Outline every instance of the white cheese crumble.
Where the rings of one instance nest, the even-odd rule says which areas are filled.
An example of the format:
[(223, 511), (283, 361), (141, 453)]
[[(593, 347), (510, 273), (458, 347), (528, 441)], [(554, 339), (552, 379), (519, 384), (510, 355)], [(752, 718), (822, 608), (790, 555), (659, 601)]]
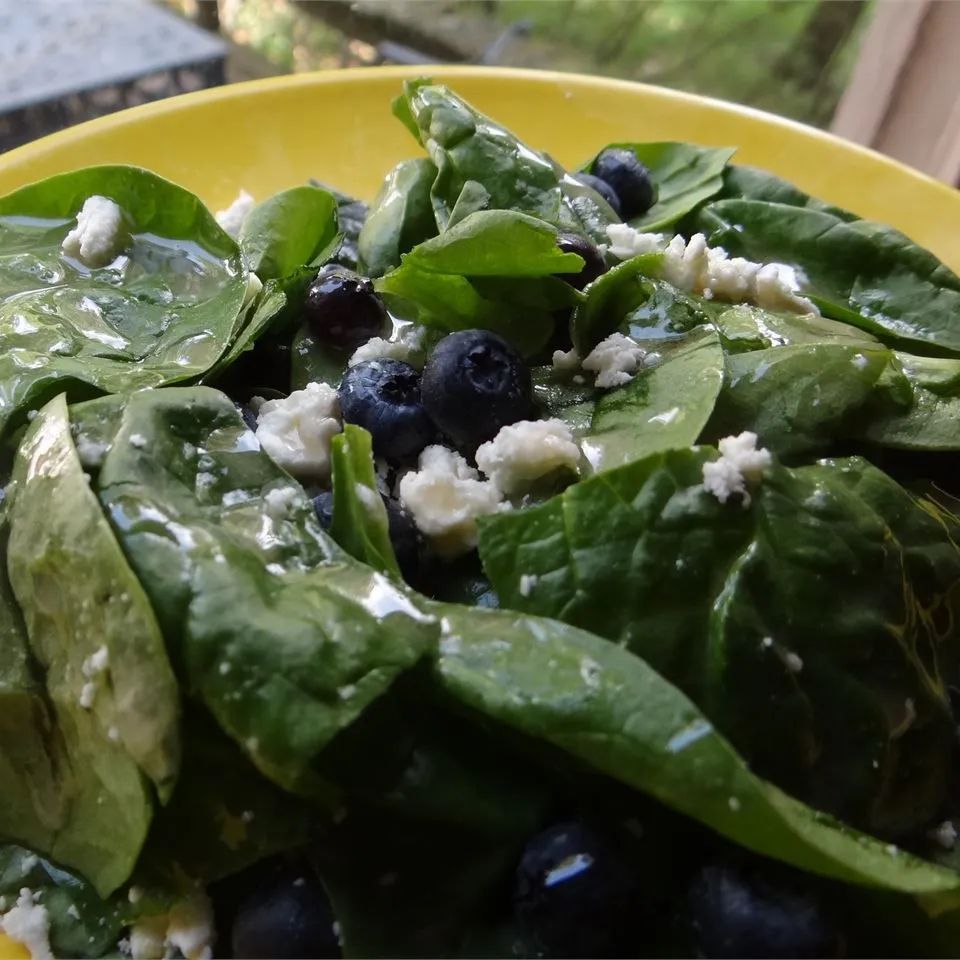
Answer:
[(220, 210), (215, 213), (215, 218), (218, 224), (234, 239), (238, 237), (244, 222), (256, 204), (252, 195), (242, 188), (232, 203), (226, 208)]
[(130, 950), (133, 960), (149, 960), (177, 955), (189, 960), (208, 960), (212, 955), (212, 944), (215, 934), (213, 912), (210, 901), (205, 894), (199, 892), (176, 903), (167, 914), (147, 918), (136, 923), (130, 930)]
[(759, 483), (764, 473), (772, 465), (772, 456), (766, 448), (757, 448), (757, 435), (749, 430), (735, 436), (729, 436), (719, 441), (720, 459), (706, 463), (702, 466), (703, 488), (724, 503), (735, 494), (740, 494), (744, 508), (748, 507), (752, 500), (747, 485)]
[(603, 340), (584, 358), (582, 365), (584, 369), (596, 373), (595, 385), (600, 388), (610, 388), (622, 385), (628, 382), (647, 364), (648, 352), (631, 338), (621, 333), (614, 333)]
[(552, 356), (552, 364), (554, 371), (560, 374), (575, 374), (580, 369), (581, 363), (581, 358), (578, 352), (575, 348), (571, 348), (569, 351), (555, 350)]
[(953, 823), (949, 820), (945, 820), (929, 833), (929, 837), (945, 849), (952, 850), (956, 843), (958, 836), (957, 830)]
[(119, 251), (125, 239), (125, 232), (123, 228), (123, 213), (118, 204), (106, 197), (95, 195), (86, 199), (76, 218), (76, 225), (64, 238), (61, 247), (63, 253), (78, 260), (90, 267), (100, 267), (110, 263)]
[(277, 521), (285, 519), (289, 516), (290, 510), (299, 499), (299, 491), (293, 487), (279, 487), (267, 491), (263, 498), (265, 511), (272, 519)]
[(262, 403), (257, 413), (256, 437), (262, 448), (279, 466), (298, 476), (313, 476), (324, 479), (330, 474), (330, 443), (333, 436), (340, 432), (339, 411), (336, 391), (327, 384), (309, 383), (304, 389), (292, 392), (286, 399), (269, 400)]
[(422, 367), (425, 357), (424, 351), (425, 327), (410, 326), (400, 331), (395, 341), (375, 336), (357, 348), (348, 360), (348, 366), (352, 367), (362, 362), (380, 359), (394, 359), (408, 363), (417, 368)]
[(421, 452), (417, 470), (407, 472), (400, 480), (398, 486), (401, 503), (410, 514), (416, 525), (431, 541), (441, 556), (452, 557), (468, 552), (477, 545), (476, 519), (480, 516), (491, 514), (505, 508), (499, 488), (493, 482), (480, 480), (477, 472), (456, 452), (440, 445), (430, 445)]
[(539, 579), (538, 575), (529, 574), (522, 574), (520, 578), (518, 588), (519, 592), (522, 597), (529, 597), (536, 586)]
[(129, 441), (130, 445), (138, 449), (144, 449), (147, 445), (147, 438), (139, 433), (130, 434)]
[(82, 686), (78, 701), (81, 708), (87, 710), (91, 709), (94, 703), (96, 695), (96, 686), (91, 682), (87, 680)]
[(580, 460), (580, 449), (574, 441), (571, 427), (558, 418), (532, 421), (522, 421), (502, 427), (493, 440), (484, 443), (476, 450), (476, 462), (480, 470), (506, 495), (517, 494), (527, 489), (532, 482), (559, 469), (568, 469), (577, 473)]
[(21, 944), (29, 950), (32, 960), (54, 960), (49, 941), (49, 918), (46, 908), (35, 901), (32, 891), (28, 888), (22, 888), (15, 905), (0, 918), (0, 928), (7, 936)]
[(679, 234), (668, 240), (663, 234), (642, 233), (624, 224), (614, 224), (607, 227), (611, 253), (622, 261), (641, 254), (663, 253), (662, 278), (682, 290), (733, 303), (751, 302), (763, 309), (816, 314), (820, 313), (812, 301), (798, 294), (799, 284), (795, 269), (787, 265), (777, 263), (761, 264), (739, 257), (731, 258), (722, 247), (708, 247), (705, 234), (694, 234), (688, 241)]

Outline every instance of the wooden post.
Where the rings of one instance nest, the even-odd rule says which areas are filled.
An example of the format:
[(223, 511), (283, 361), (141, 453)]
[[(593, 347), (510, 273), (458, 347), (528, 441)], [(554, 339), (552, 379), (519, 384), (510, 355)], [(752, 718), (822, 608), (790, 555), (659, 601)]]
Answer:
[(864, 36), (853, 75), (834, 116), (831, 128), (835, 133), (878, 150), (953, 185), (960, 186), (960, 3), (953, 0), (877, 0), (872, 20)]

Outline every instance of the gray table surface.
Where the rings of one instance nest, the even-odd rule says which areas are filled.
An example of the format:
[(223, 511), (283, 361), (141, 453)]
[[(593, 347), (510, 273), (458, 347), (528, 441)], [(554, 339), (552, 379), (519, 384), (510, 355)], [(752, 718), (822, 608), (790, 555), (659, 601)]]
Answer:
[(227, 47), (219, 38), (144, 0), (0, 0), (0, 114), (78, 92), (121, 83), (152, 73), (174, 69), (184, 65), (224, 58)]

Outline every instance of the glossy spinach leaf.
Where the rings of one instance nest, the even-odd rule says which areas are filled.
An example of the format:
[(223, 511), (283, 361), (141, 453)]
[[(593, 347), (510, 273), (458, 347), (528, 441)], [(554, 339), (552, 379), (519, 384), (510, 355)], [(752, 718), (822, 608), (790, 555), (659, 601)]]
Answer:
[[(623, 648), (570, 626), (508, 612), (449, 607), (443, 611), (443, 634), (435, 669), (439, 684), (468, 708), (559, 749), (704, 824), (745, 847), (815, 873), (862, 885), (913, 894), (957, 896), (960, 876), (846, 827), (806, 806), (751, 773), (746, 763), (692, 702), (641, 659)], [(609, 474), (591, 483), (608, 482)]]
[(571, 375), (559, 371), (552, 366), (540, 365), (531, 368), (534, 402), (542, 413), (544, 418), (555, 418), (566, 422), (572, 429), (575, 437), (579, 438), (589, 432), (598, 393), (583, 375), (574, 374), (580, 381), (573, 380)]
[(437, 172), (431, 161), (424, 157), (400, 163), (388, 174), (372, 206), (358, 238), (358, 248), (362, 272), (371, 277), (379, 277), (400, 265), (401, 255), (410, 251), (413, 247), (435, 235), (437, 231), (430, 194)]
[(600, 195), (569, 177), (555, 161), (520, 142), (511, 132), (481, 114), (446, 87), (424, 79), (405, 82), (404, 93), (394, 104), (394, 112), (425, 148), (438, 171), (431, 193), (437, 227), (442, 231), (448, 227), (462, 194), (467, 193), (470, 213), (480, 209), (517, 211), (593, 237), (597, 241), (605, 240), (604, 226), (619, 220)]
[[(106, 166), (54, 176), (0, 199), (0, 377), (4, 387), (0, 405), (0, 433), (64, 389), (74, 399), (189, 380), (210, 369), (236, 338), (244, 322), (250, 294), (237, 247), (195, 195), (147, 171), (135, 167)], [(61, 254), (60, 245), (85, 200), (94, 194), (110, 197), (121, 206), (129, 234), (121, 256), (104, 268), (93, 269)]]
[(575, 305), (581, 295), (556, 274), (577, 273), (584, 261), (575, 254), (563, 253), (556, 245), (556, 231), (550, 225), (520, 212), (495, 210), (475, 213), (438, 236), (421, 244), (404, 256), (401, 265), (375, 282), (377, 289), (395, 312), (428, 327), (448, 332), (475, 327), (490, 329), (504, 336), (525, 354), (534, 353), (546, 343), (553, 329), (556, 311)]
[(581, 440), (581, 447), (594, 472), (609, 470), (656, 452), (695, 443), (710, 419), (724, 380), (724, 359), (717, 333), (713, 327), (705, 325), (693, 329), (681, 339), (673, 338), (652, 345), (658, 358), (653, 366), (642, 370), (626, 385), (602, 394), (597, 398), (588, 434)]
[(317, 339), (307, 324), (303, 324), (293, 338), (291, 348), (291, 388), (295, 390), (302, 389), (310, 382), (326, 383), (336, 389), (339, 385), (346, 368), (351, 352), (337, 349)]
[(710, 441), (746, 430), (755, 432), (765, 446), (782, 456), (801, 456), (825, 451), (837, 440), (859, 435), (880, 409), (904, 410), (910, 401), (910, 389), (900, 372), (890, 365), (894, 354), (882, 346), (845, 345), (839, 342), (789, 345), (725, 356), (725, 382), (704, 437)]
[(688, 295), (668, 284), (656, 279), (662, 260), (662, 254), (639, 255), (614, 267), (585, 288), (584, 297), (574, 310), (571, 322), (572, 341), (581, 356), (585, 356), (602, 340), (617, 330), (640, 340), (656, 340), (679, 336), (696, 326), (709, 322), (716, 308), (701, 298)]
[[(186, 692), (206, 706), (221, 727), (267, 777), (288, 790), (311, 792), (329, 800), (328, 786), (315, 768), (325, 747), (420, 659), (437, 628), (397, 586), (345, 557), (324, 534), (303, 491), (261, 451), (228, 398), (207, 388), (139, 392), (126, 398), (123, 418), (98, 476), (98, 492), (130, 562), (153, 603)], [(130, 441), (135, 434), (144, 438), (144, 444)]]
[(782, 204), (813, 209), (828, 213), (848, 222), (859, 219), (856, 215), (810, 196), (789, 182), (763, 169), (743, 165), (729, 164), (723, 172), (723, 186), (714, 199), (718, 200), (733, 199), (758, 201)]
[(387, 512), (377, 485), (370, 434), (365, 429), (345, 422), (342, 433), (333, 438), (331, 445), (332, 480), (334, 504), (330, 534), (347, 553), (376, 570), (383, 572), (398, 580), (402, 579), (389, 534)]
[[(610, 143), (606, 149), (627, 149), (648, 169), (657, 191), (657, 199), (653, 206), (644, 213), (628, 221), (634, 228), (650, 232), (660, 231), (673, 225), (701, 203), (719, 193), (724, 185), (724, 173), (736, 148), (706, 147), (680, 142), (654, 142), (642, 143)], [(590, 172), (595, 161), (595, 157), (581, 169)]]
[(955, 322), (960, 310), (960, 279), (933, 255), (891, 228), (865, 220), (846, 221), (833, 213), (779, 203), (741, 200), (725, 200), (708, 204), (697, 214), (693, 227), (706, 233), (710, 244), (756, 261), (785, 263), (797, 268), (803, 294), (812, 298), (824, 315), (858, 326), (885, 341), (922, 350), (953, 354), (960, 352), (960, 329)]
[(362, 201), (341, 192), (329, 185), (321, 182), (311, 177), (308, 182), (313, 186), (324, 190), (332, 195), (336, 201), (338, 226), (342, 237), (340, 245), (332, 260), (352, 270), (357, 270), (359, 266), (358, 242), (360, 233), (369, 211), (367, 204)]
[(245, 266), (263, 281), (291, 278), (304, 269), (319, 266), (334, 254), (341, 240), (338, 230), (336, 199), (328, 192), (313, 186), (299, 186), (278, 193), (257, 205), (245, 219), (238, 240)]
[(908, 450), (951, 451), (960, 449), (960, 360), (948, 358), (931, 358), (896, 352), (896, 367), (908, 381), (911, 394), (911, 400), (897, 409), (881, 412), (865, 429), (864, 438), (881, 445)]
[[(44, 692), (55, 725), (50, 736), (62, 809), (59, 817), (46, 825), (50, 833), (37, 851), (83, 873), (104, 895), (112, 891), (129, 877), (153, 814), (153, 798), (143, 775), (151, 776), (162, 798), (169, 795), (179, 767), (179, 692), (147, 597), (122, 554), (87, 483), (70, 434), (66, 405), (61, 395), (40, 412), (21, 443), (14, 471), (15, 492), (9, 510), (10, 535), (7, 562), (12, 589), (23, 615), (31, 652), (43, 671)], [(29, 766), (5, 790), (31, 792)]]
[(733, 501), (723, 504), (702, 489), (702, 465), (716, 454), (703, 448), (666, 452), (580, 482), (542, 506), (482, 520), (479, 553), (504, 607), (558, 618), (625, 645), (694, 699), (757, 770), (804, 800), (887, 837), (924, 826), (942, 801), (949, 767), (951, 724), (945, 689), (958, 657), (951, 623), (955, 622), (960, 570), (956, 522), (921, 505), (891, 479), (862, 460), (829, 461), (796, 470), (774, 466), (746, 510)]

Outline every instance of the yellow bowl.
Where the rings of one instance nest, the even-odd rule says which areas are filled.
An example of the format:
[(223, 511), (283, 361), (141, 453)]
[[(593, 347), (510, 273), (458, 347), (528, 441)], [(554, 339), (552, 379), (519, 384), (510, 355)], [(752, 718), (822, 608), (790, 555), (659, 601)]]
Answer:
[[(425, 72), (403, 66), (352, 71), (332, 71), (269, 79), (204, 91), (128, 110), (63, 131), (0, 156), (0, 194), (57, 172), (96, 163), (125, 162), (146, 166), (195, 191), (214, 209), (227, 205), (242, 187), (259, 199), (313, 176), (363, 198), (371, 198), (388, 167), (421, 151), (388, 108), (403, 79)], [(737, 161), (767, 168), (810, 193), (867, 217), (896, 226), (960, 272), (960, 193), (894, 161), (820, 131), (751, 109), (665, 89), (587, 76), (498, 68), (438, 67), (429, 71), (530, 143), (571, 166), (585, 160), (606, 143), (617, 140), (683, 140), (738, 147)]]
[[(330, 71), (250, 82), (187, 95), (128, 110), (60, 132), (0, 156), (0, 195), (47, 176), (86, 165), (119, 162), (143, 165), (195, 191), (214, 209), (227, 205), (242, 187), (259, 199), (313, 176), (354, 195), (370, 199), (390, 166), (421, 151), (389, 109), (404, 79), (424, 73), (418, 69), (393, 67), (350, 71)], [(581, 163), (610, 141), (677, 140), (738, 147), (737, 161), (770, 169), (810, 193), (867, 217), (896, 226), (960, 271), (960, 193), (890, 159), (814, 129), (752, 109), (669, 90), (596, 77), (500, 68), (438, 67), (428, 71), (530, 143), (570, 166)], [(0, 933), (0, 958), (26, 958), (30, 954)]]

